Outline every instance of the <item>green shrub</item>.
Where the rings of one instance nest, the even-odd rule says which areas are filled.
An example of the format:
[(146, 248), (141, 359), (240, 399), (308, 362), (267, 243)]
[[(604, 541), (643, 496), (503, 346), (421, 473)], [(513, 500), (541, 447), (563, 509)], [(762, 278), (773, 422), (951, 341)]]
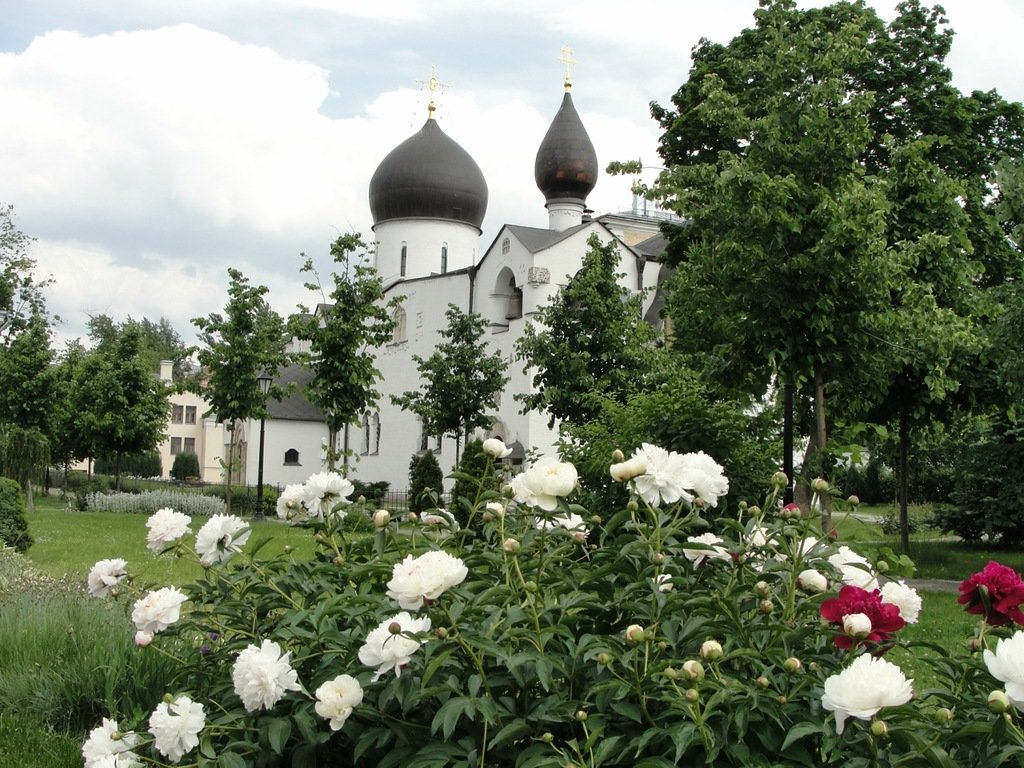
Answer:
[(470, 513), (478, 503), (481, 493), (489, 490), (497, 491), (499, 482), (495, 472), (493, 461), (484, 453), (482, 440), (474, 439), (467, 443), (459, 463), (456, 480), (451, 497), (450, 512), (461, 527), (468, 524)]
[[(129, 454), (121, 457), (121, 471), (122, 475), (147, 478), (162, 476), (162, 466), (159, 453), (155, 451), (149, 451), (138, 454)], [(112, 456), (107, 458), (97, 458), (94, 463), (94, 471), (99, 474), (116, 474), (117, 466), (117, 458)]]
[(183, 482), (190, 478), (196, 478), (200, 477), (200, 469), (198, 455), (192, 452), (183, 452), (176, 455), (170, 472), (171, 477), (179, 482)]
[(25, 516), (25, 501), (17, 482), (8, 478), (0, 477), (0, 543), (13, 548), (22, 553), (26, 552), (31, 545), (33, 540), (28, 531), (28, 523)]
[(428, 450), (413, 458), (410, 464), (409, 505), (410, 510), (417, 513), (437, 507), (443, 490), (443, 475), (441, 469), (433, 452)]
[(381, 505), (388, 492), (391, 484), (387, 481), (364, 482), (354, 478), (350, 478), (354, 488), (351, 498), (356, 499), (362, 496), (368, 501), (377, 505)]
[(226, 511), (223, 502), (210, 495), (168, 489), (157, 491), (146, 491), (137, 494), (127, 493), (96, 493), (88, 494), (85, 499), (85, 508), (90, 510), (112, 512), (136, 513), (150, 515), (162, 508), (167, 507), (191, 516), (210, 516), (214, 514), (222, 514)]

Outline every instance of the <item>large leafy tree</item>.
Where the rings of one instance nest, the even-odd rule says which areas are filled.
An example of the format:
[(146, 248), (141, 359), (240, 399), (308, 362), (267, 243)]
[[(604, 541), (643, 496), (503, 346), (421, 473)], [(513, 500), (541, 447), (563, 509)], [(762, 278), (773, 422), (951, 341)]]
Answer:
[[(331, 469), (335, 467), (337, 436), (351, 424), (359, 422), (366, 411), (373, 408), (380, 396), (376, 386), (381, 377), (375, 361), (376, 349), (389, 340), (394, 328), (391, 311), (401, 298), (395, 297), (385, 302), (382, 282), (374, 269), (362, 262), (360, 252), (366, 248), (358, 234), (345, 234), (331, 244), (330, 251), (336, 265), (331, 291), (326, 293), (310, 259), (306, 256), (302, 271), (314, 277), (305, 287), (321, 294), (322, 302), (314, 313), (300, 306), (301, 313), (291, 318), (290, 325), (295, 337), (309, 342), (309, 352), (298, 357), (312, 369), (313, 377), (306, 390), (309, 400), (323, 409), (329, 436), (328, 462)], [(347, 442), (342, 453), (347, 464), (349, 454)]]
[(54, 393), (57, 382), (52, 364), (51, 330), (47, 319), (36, 313), (28, 319), (25, 326), (0, 356), (0, 422), (39, 430), (48, 435), (50, 430)]
[(486, 320), (478, 314), (464, 312), (453, 304), (449, 304), (445, 314), (447, 325), (440, 333), (441, 338), (430, 357), (413, 356), (422, 381), (422, 388), (391, 397), (394, 403), (419, 415), (427, 434), (452, 436), (456, 441), (456, 464), (458, 464), (461, 441), (474, 429), (490, 428), (498, 397), (507, 381), (506, 372), (508, 364), (499, 351), (489, 352), (482, 339), (486, 328)]
[(270, 289), (264, 286), (253, 286), (238, 269), (229, 268), (228, 300), (224, 312), (192, 319), (201, 343), (196, 352), (200, 370), (186, 385), (204, 398), (211, 406), (206, 415), (211, 414), (226, 425), (231, 438), (225, 470), (226, 497), (229, 509), (236, 451), (235, 442), (236, 428), (242, 420), (265, 418), (267, 396), (262, 392), (258, 380), (263, 375), (274, 376), (280, 367), (288, 362), (286, 347), (288, 340), (285, 321), (270, 306), (265, 298)]
[(43, 291), (50, 283), (50, 279), (40, 279), (35, 275), (36, 261), (28, 254), (33, 239), (21, 232), (15, 225), (13, 207), (0, 205), (0, 349), (7, 349), (15, 338), (32, 323), (33, 317), (47, 317)]
[(136, 330), (129, 328), (110, 346), (99, 347), (85, 356), (77, 366), (72, 406), (75, 424), (83, 444), (89, 447), (91, 456), (113, 459), (116, 463), (116, 485), (120, 487), (122, 461), (125, 456), (154, 449), (163, 438), (168, 414), (168, 391), (148, 368), (143, 357), (140, 336)]
[(622, 404), (645, 387), (645, 373), (649, 366), (648, 348), (656, 332), (641, 316), (641, 297), (618, 284), (619, 250), (616, 242), (602, 243), (593, 235), (581, 267), (548, 305), (540, 308), (533, 323), (528, 324), (516, 347), (516, 354), (533, 372), (533, 390), (516, 396), (527, 410), (546, 411), (552, 424), (557, 420), (574, 425), (588, 422), (600, 415), (605, 398)]
[(139, 320), (129, 317), (124, 321), (119, 323), (106, 314), (91, 315), (87, 324), (90, 339), (98, 346), (113, 344), (124, 331), (130, 328), (135, 329), (140, 336), (141, 354), (148, 369), (155, 373), (159, 373), (161, 361), (168, 360), (174, 364), (174, 379), (180, 379), (184, 372), (183, 368), (189, 353), (189, 349), (168, 319), (162, 317), (155, 322), (145, 318)]
[[(968, 302), (952, 300), (978, 273), (968, 257), (972, 252), (991, 280), (1009, 263), (986, 208), (986, 179), (997, 152), (1020, 141), (1020, 110), (987, 93), (963, 97), (952, 87), (943, 61), (950, 42), (940, 12), (915, 1), (900, 3), (898, 18), (888, 26), (860, 2), (800, 11), (791, 0), (766, 0), (755, 14), (756, 24), (725, 45), (702, 41), (695, 50), (690, 80), (674, 95), (672, 108), (652, 107), (664, 131), (660, 148), (667, 165), (655, 192), (693, 223), (675, 232), (669, 254), (678, 265), (669, 309), (681, 329), (675, 342), (722, 382), (756, 392), (777, 376), (809, 386), (815, 398), (811, 450), (827, 443), (826, 392), (846, 414), (859, 413), (897, 393), (896, 381), (937, 402), (957, 386), (936, 376), (961, 343), (969, 343)], [(946, 219), (956, 201), (966, 214)]]

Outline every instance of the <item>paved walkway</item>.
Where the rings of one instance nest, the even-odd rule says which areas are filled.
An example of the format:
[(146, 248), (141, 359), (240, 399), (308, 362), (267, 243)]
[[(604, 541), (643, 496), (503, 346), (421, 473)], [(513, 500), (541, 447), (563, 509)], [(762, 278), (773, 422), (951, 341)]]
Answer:
[(950, 592), (954, 593), (958, 592), (960, 581), (940, 579), (905, 579), (905, 583), (910, 586), (919, 591), (944, 592)]

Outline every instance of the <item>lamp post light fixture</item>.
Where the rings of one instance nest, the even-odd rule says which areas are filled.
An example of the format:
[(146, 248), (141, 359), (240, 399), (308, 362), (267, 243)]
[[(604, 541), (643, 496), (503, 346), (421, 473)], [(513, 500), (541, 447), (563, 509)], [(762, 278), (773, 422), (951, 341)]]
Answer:
[(264, 463), (266, 400), (272, 381), (271, 376), (264, 372), (256, 379), (263, 398), (263, 408), (261, 412), (258, 456), (257, 495), (253, 516), (253, 520), (263, 520), (265, 517), (263, 509), (263, 475)]

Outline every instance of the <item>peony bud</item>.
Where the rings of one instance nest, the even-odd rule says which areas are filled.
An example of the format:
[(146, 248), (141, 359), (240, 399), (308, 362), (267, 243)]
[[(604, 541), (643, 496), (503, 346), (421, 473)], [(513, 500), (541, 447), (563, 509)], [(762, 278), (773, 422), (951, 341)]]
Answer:
[(396, 621), (389, 623), (389, 633), (393, 635), (401, 634), (402, 630), (402, 627), (400, 623)]
[(362, 505), (366, 503), (366, 497), (363, 495), (359, 495), (356, 500), (357, 504)]
[(153, 633), (138, 631), (134, 637), (135, 644), (139, 647), (147, 647), (152, 641), (154, 636)]
[(873, 736), (880, 738), (885, 738), (888, 734), (888, 726), (883, 720), (874, 720), (872, 723), (870, 729)]
[(884, 560), (880, 560), (876, 565), (876, 570), (880, 573), (885, 573), (889, 571), (890, 567), (888, 562)]
[(505, 506), (499, 502), (492, 502), (486, 502), (485, 509), (487, 510), (497, 517), (502, 518), (505, 514)]
[(638, 509), (638, 502), (634, 499), (630, 499), (627, 503), (626, 507), (628, 512), (635, 513)]
[(703, 680), (705, 676), (705, 671), (703, 665), (698, 661), (690, 659), (683, 663), (682, 667), (682, 671), (689, 680), (698, 681)]
[(666, 667), (662, 674), (663, 674), (665, 678), (671, 681), (677, 680), (679, 676), (679, 672), (672, 667)]
[(442, 640), (447, 638), (449, 634), (448, 629), (442, 626), (443, 627), (438, 627), (435, 631), (435, 637)]
[(779, 470), (774, 473), (771, 479), (771, 482), (773, 486), (779, 489), (784, 488), (789, 484), (789, 479), (787, 475), (784, 471)]
[(644, 628), (638, 624), (632, 624), (625, 630), (625, 637), (627, 641), (632, 644), (638, 644), (645, 641), (646, 635)]
[(407, 515), (407, 520), (410, 522), (416, 522), (419, 518), (416, 512), (409, 512)]
[(602, 652), (597, 655), (596, 659), (598, 663), (602, 666), (606, 666), (611, 663), (612, 657), (607, 652)]
[(761, 674), (755, 681), (758, 686), (762, 688), (768, 688), (770, 684), (769, 678)]
[(696, 703), (699, 699), (699, 692), (694, 688), (690, 688), (684, 691), (684, 699), (689, 703)]
[(502, 546), (504, 551), (510, 554), (514, 554), (520, 551), (521, 545), (517, 539), (510, 537), (504, 541)]
[(713, 661), (719, 659), (723, 656), (723, 649), (720, 643), (715, 640), (707, 640), (702, 645), (700, 651), (702, 658)]
[(947, 724), (952, 722), (954, 715), (953, 711), (945, 706), (935, 711), (936, 719), (941, 723)]
[(843, 617), (843, 625), (844, 631), (848, 636), (856, 638), (865, 637), (871, 633), (872, 629), (872, 624), (870, 619), (865, 613), (852, 613)]
[(860, 500), (857, 495), (850, 495), (847, 500), (847, 503), (854, 507), (859, 506)]
[(554, 738), (553, 734), (550, 732), (546, 732), (542, 734), (541, 739), (543, 742), (549, 744), (553, 742)]
[(374, 513), (373, 520), (374, 524), (378, 529), (386, 527), (390, 522), (390, 513), (385, 509), (379, 509)]
[(1006, 693), (1002, 690), (996, 690), (992, 691), (988, 696), (988, 707), (990, 711), (997, 714), (1005, 712), (1010, 706), (1010, 701)]
[(755, 589), (759, 596), (765, 597), (769, 594), (770, 588), (769, 584), (763, 580), (759, 581), (755, 584)]
[(611, 465), (609, 471), (611, 478), (616, 482), (626, 482), (638, 476), (645, 474), (647, 470), (647, 462), (641, 457), (634, 457), (629, 460)]
[(761, 508), (755, 505), (750, 507), (749, 508), (749, 512), (751, 516), (756, 517), (760, 516), (761, 512)]
[(575, 714), (575, 719), (580, 722), (584, 722), (588, 719), (588, 715), (586, 711), (582, 710), (578, 710)]
[(623, 452), (619, 449), (615, 449), (612, 453), (611, 458), (613, 463), (620, 463), (625, 460), (625, 456)]
[(771, 613), (774, 607), (774, 605), (772, 601), (768, 599), (760, 600), (759, 607), (760, 613), (766, 614)]
[(812, 594), (816, 594), (824, 592), (828, 586), (827, 578), (821, 573), (813, 569), (806, 569), (799, 574), (797, 578), (797, 584), (804, 591)]
[(572, 533), (573, 542), (579, 545), (587, 544), (587, 534), (582, 531), (576, 531)]
[(482, 521), (486, 523), (492, 522), (494, 519), (493, 513), (486, 509), (481, 516)]
[(788, 657), (783, 663), (784, 670), (789, 673), (796, 673), (801, 669), (802, 665), (800, 660), (795, 657)]
[(495, 438), (489, 438), (483, 442), (482, 448), (485, 454), (494, 459), (501, 459), (505, 458), (511, 454), (512, 450), (505, 445), (502, 440)]
[(812, 490), (816, 493), (826, 493), (829, 489), (828, 481), (820, 477), (814, 479), (811, 484)]
[(793, 502), (782, 507), (779, 513), (780, 517), (784, 519), (794, 519), (799, 517), (801, 513), (799, 507)]
[(651, 563), (657, 565), (662, 565), (665, 561), (665, 555), (660, 552), (653, 552), (650, 558)]

